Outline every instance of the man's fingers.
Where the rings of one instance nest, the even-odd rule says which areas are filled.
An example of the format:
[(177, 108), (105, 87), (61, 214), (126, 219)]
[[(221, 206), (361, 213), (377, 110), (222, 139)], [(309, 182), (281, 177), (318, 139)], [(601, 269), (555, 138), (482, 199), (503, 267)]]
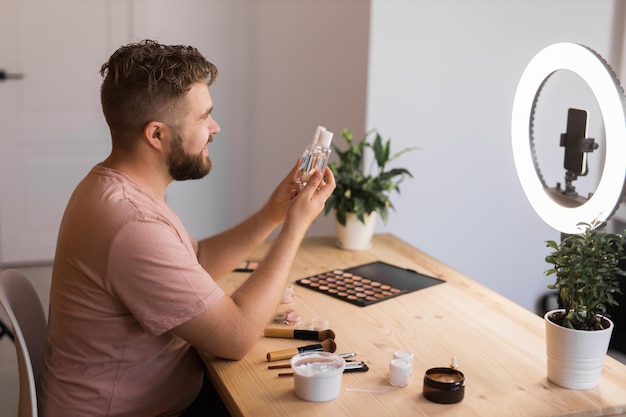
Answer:
[(315, 191), (318, 188), (322, 181), (322, 174), (318, 171), (314, 171), (311, 175), (307, 183), (307, 187), (312, 187)]

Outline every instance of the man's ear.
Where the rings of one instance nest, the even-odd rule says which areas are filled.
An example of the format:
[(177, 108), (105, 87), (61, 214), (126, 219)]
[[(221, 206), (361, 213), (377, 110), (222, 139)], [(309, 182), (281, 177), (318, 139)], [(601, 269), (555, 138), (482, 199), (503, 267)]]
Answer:
[(169, 131), (164, 123), (156, 121), (149, 121), (145, 126), (143, 131), (144, 135), (144, 139), (150, 147), (161, 152), (163, 152), (167, 146), (166, 143), (169, 135)]

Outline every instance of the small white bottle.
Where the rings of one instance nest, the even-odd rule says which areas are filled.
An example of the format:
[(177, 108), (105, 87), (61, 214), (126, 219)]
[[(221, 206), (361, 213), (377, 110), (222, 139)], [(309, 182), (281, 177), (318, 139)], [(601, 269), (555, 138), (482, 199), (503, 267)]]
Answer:
[(332, 132), (328, 131), (322, 126), (318, 126), (317, 128), (311, 144), (306, 147), (302, 156), (302, 159), (297, 176), (296, 181), (301, 187), (306, 186), (307, 183), (313, 170), (317, 170), (324, 174), (331, 151), (330, 145), (332, 140), (333, 134)]

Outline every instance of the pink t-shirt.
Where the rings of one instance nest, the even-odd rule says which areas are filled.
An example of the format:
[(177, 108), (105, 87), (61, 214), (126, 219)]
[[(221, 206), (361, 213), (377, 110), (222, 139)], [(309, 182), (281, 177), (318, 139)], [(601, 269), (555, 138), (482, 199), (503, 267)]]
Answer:
[(44, 417), (95, 416), (146, 416), (177, 415), (191, 403), (200, 390), (203, 370), (201, 361), (192, 346), (168, 331), (206, 311), (225, 294), (200, 265), (196, 255), (197, 243), (186, 231), (179, 219), (166, 203), (155, 198), (123, 173), (97, 165), (77, 187), (69, 202), (61, 225), (53, 269), (47, 339), (39, 393), (40, 415)]

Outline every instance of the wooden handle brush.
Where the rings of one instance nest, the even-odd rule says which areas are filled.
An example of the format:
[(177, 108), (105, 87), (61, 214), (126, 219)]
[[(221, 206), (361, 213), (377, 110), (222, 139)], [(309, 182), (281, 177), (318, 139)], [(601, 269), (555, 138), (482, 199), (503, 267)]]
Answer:
[(271, 362), (274, 361), (286, 359), (289, 359), (299, 353), (305, 352), (322, 351), (334, 353), (336, 349), (336, 343), (331, 339), (327, 339), (318, 344), (315, 344), (294, 348), (280, 350), (267, 353), (267, 361)]
[(329, 329), (320, 331), (306, 330), (291, 329), (271, 328), (266, 328), (264, 332), (264, 336), (268, 337), (279, 338), (283, 338), (305, 340), (314, 340), (323, 341), (327, 339), (335, 340), (335, 333)]

